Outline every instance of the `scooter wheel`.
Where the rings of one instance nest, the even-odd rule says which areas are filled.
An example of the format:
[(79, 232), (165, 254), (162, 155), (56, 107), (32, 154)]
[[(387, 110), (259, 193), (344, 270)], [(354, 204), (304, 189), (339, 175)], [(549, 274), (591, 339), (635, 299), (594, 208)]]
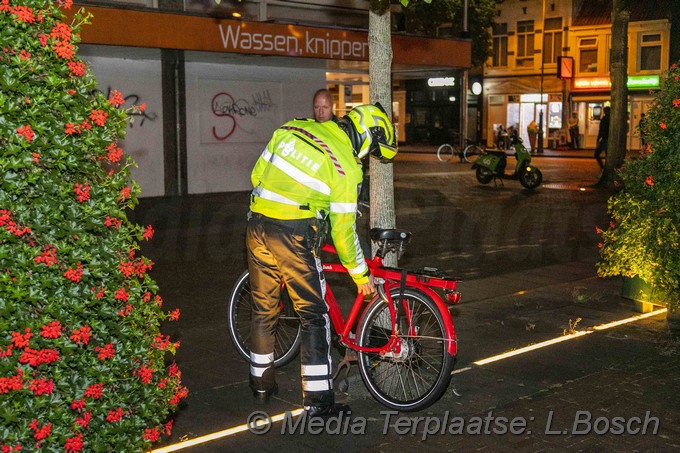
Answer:
[(492, 181), (493, 177), (493, 175), (492, 171), (487, 168), (483, 167), (477, 167), (476, 172), (476, 177), (479, 182), (483, 184), (487, 184)]
[(543, 177), (541, 171), (536, 167), (531, 166), (530, 169), (524, 168), (521, 171), (519, 177), (520, 182), (525, 188), (530, 189), (534, 189), (539, 186), (542, 182)]

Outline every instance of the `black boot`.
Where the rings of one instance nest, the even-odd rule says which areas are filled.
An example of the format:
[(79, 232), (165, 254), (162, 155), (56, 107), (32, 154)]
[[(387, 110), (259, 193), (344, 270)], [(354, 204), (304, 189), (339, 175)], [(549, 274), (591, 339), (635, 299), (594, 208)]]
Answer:
[(274, 387), (269, 390), (253, 390), (254, 401), (256, 405), (263, 405), (267, 403), (272, 395), (278, 394), (278, 385), (274, 383)]
[(305, 410), (308, 417), (319, 417), (325, 419), (338, 416), (349, 416), (351, 413), (350, 407), (348, 405), (339, 403), (334, 404), (325, 406), (306, 406)]

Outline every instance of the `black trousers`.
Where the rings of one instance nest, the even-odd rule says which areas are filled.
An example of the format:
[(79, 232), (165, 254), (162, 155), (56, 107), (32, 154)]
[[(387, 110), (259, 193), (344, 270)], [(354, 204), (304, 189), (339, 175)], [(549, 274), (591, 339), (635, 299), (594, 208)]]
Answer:
[(605, 161), (602, 157), (603, 152), (606, 159), (607, 149), (607, 141), (601, 140), (597, 143), (594, 155), (594, 156), (597, 161), (598, 164), (603, 170)]
[(253, 298), (253, 311), (252, 315), (250, 385), (254, 390), (270, 390), (275, 384), (273, 361), (276, 323), (280, 309), (280, 292), (286, 290), (301, 321), (301, 366), (303, 401), (304, 406), (323, 406), (334, 404), (334, 395), (332, 387), (332, 367), (330, 351), (331, 327), (327, 307), (324, 300), (326, 285), (318, 255), (319, 238), (323, 226), (319, 220), (311, 219), (286, 221), (273, 219), (257, 214), (251, 214), (248, 224), (246, 238), (248, 253), (248, 265)]

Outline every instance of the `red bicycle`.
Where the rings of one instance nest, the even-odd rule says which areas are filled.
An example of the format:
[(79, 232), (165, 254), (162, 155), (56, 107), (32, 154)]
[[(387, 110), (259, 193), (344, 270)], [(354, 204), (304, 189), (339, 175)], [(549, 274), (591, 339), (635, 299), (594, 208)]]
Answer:
[[(394, 252), (401, 256), (410, 240), (411, 233), (399, 230), (373, 228), (370, 233), (371, 238), (379, 247), (374, 259), (367, 259), (367, 263), (376, 281), (377, 292), (368, 303), (361, 294), (357, 295), (346, 321), (328, 284), (325, 298), (334, 330), (340, 343), (357, 354), (361, 376), (370, 393), (380, 402), (391, 409), (402, 411), (414, 411), (427, 407), (439, 399), (448, 386), (457, 350), (456, 334), (447, 303), (454, 304), (460, 302), (460, 294), (456, 289), (457, 281), (432, 267), (411, 271), (383, 266), (382, 260), (387, 253)], [(248, 271), (238, 278), (229, 298), (229, 328), (231, 338), (239, 353), (245, 360), (249, 360), (249, 343), (251, 327), (252, 302)], [(298, 354), (301, 335), (300, 322), (284, 290), (282, 292), (281, 309), (276, 332), (274, 365), (278, 367), (288, 363)], [(347, 273), (346, 269), (339, 263), (323, 263), (323, 270), (328, 273)], [(323, 245), (323, 251), (338, 254), (332, 245)]]

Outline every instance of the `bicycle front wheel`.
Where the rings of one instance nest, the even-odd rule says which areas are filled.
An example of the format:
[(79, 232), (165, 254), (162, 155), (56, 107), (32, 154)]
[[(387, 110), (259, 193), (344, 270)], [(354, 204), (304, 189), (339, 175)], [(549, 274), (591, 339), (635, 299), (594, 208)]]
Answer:
[(442, 162), (446, 162), (450, 161), (453, 157), (455, 153), (454, 147), (449, 144), (442, 144), (437, 151), (437, 156), (438, 160)]
[[(249, 348), (251, 333), (252, 310), (253, 304), (248, 271), (245, 271), (238, 279), (230, 295), (228, 306), (228, 326), (231, 339), (238, 352), (246, 361), (250, 361), (250, 352)], [(301, 339), (301, 328), (300, 321), (294, 310), (285, 290), (282, 290), (282, 295), (280, 303), (280, 313), (275, 330), (274, 366), (277, 367), (285, 365), (295, 358), (298, 353)]]
[(463, 160), (469, 163), (474, 163), (479, 157), (483, 152), (482, 148), (476, 145), (468, 145), (465, 149), (463, 155)]
[[(450, 382), (454, 358), (447, 353), (447, 344), (444, 321), (436, 305), (431, 298), (421, 292), (407, 288), (402, 301), (404, 313), (398, 321), (399, 325), (401, 348), (399, 353), (367, 353), (359, 352), (359, 367), (362, 378), (373, 397), (389, 408), (400, 411), (414, 411), (428, 407), (441, 397)], [(358, 333), (359, 345), (366, 347), (379, 347), (387, 344), (392, 331), (389, 306), (379, 298), (370, 304), (360, 322)], [(390, 294), (395, 302), (399, 299), (399, 290), (397, 288)]]

